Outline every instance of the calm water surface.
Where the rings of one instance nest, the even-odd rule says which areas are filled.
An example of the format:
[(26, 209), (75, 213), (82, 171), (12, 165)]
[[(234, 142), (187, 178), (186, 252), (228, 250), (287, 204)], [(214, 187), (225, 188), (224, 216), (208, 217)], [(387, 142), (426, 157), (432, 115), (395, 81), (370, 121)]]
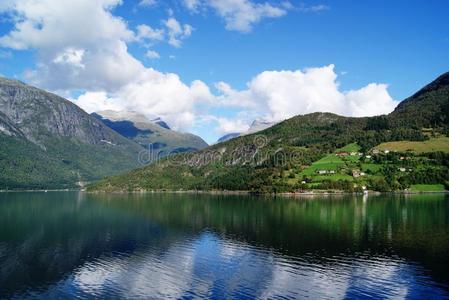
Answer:
[(449, 196), (443, 195), (344, 197), (291, 199), (266, 197), (154, 194), (118, 195), (95, 195), (80, 193), (1, 193), (0, 198), (0, 298), (40, 298), (44, 299), (63, 298), (193, 299), (197, 298), (228, 299), (321, 299), (397, 298), (416, 299), (449, 299)]

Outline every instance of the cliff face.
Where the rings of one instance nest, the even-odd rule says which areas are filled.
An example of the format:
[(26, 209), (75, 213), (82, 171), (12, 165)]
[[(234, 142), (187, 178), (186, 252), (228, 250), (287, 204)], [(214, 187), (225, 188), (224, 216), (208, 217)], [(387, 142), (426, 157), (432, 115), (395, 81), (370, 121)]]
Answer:
[(58, 96), (30, 86), (15, 80), (0, 78), (0, 141), (2, 148), (0, 155), (0, 165), (3, 169), (0, 179), (0, 188), (28, 187), (28, 180), (32, 188), (36, 187), (33, 178), (28, 178), (27, 173), (31, 170), (36, 173), (37, 187), (74, 187), (80, 181), (89, 181), (131, 169), (139, 166), (137, 158), (139, 153), (143, 148), (134, 142), (127, 139), (106, 126), (100, 121), (88, 114), (71, 102)]
[(43, 144), (42, 137), (48, 134), (54, 136), (73, 138), (81, 142), (91, 144), (100, 144), (106, 141), (116, 144), (123, 144), (135, 148), (137, 147), (110, 129), (101, 122), (91, 116), (69, 101), (56, 95), (26, 85), (18, 81), (6, 79), (0, 79), (0, 110), (24, 135), (29, 140), (37, 144)]

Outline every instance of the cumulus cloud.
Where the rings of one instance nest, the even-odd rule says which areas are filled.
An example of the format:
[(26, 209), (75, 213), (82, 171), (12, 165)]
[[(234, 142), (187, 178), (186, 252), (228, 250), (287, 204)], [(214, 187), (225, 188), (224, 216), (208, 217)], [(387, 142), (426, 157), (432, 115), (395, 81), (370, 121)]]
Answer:
[[(32, 84), (65, 94), (72, 90), (85, 91), (75, 102), (87, 111), (110, 109), (115, 110), (127, 109), (139, 111), (149, 115), (157, 115), (166, 118), (174, 128), (189, 129), (194, 119), (194, 109), (195, 103), (211, 97), (208, 87), (200, 81), (195, 81), (189, 85), (182, 82), (177, 74), (163, 73), (146, 67), (128, 52), (127, 44), (136, 40), (163, 40), (163, 29), (154, 29), (146, 25), (138, 25), (136, 33), (129, 29), (124, 20), (112, 14), (112, 9), (121, 4), (122, 0), (100, 0), (96, 1), (86, 0), (69, 1), (53, 0), (11, 0), (0, 5), (1, 12), (8, 13), (15, 19), (14, 29), (0, 38), (0, 46), (17, 50), (28, 49), (37, 49), (37, 62), (35, 68), (27, 71), (25, 75)], [(188, 25), (182, 25), (172, 17), (167, 22), (168, 37), (172, 44), (179, 45), (181, 40), (191, 34), (192, 28)], [(148, 57), (157, 58), (158, 52), (149, 50)]]
[(155, 0), (142, 0), (139, 2), (139, 6), (147, 7), (151, 7), (156, 5), (157, 3), (157, 1)]
[(183, 0), (184, 4), (188, 9), (192, 11), (196, 11), (200, 5), (200, 0)]
[[(111, 15), (110, 10), (122, 2), (119, 0), (109, 0), (91, 1), (87, 0), (71, 1), (43, 0), (38, 1), (30, 0), (16, 0), (14, 1), (8, 1), (6, 6), (1, 8), (4, 11), (9, 11), (16, 14), (16, 18), (15, 28), (7, 35), (0, 38), (0, 45), (16, 49), (39, 48), (62, 48), (68, 45), (73, 44), (79, 45), (85, 47), (104, 39), (108, 40), (112, 39), (129, 40), (133, 38), (133, 32), (128, 29), (125, 22), (121, 19)], [(70, 9), (66, 9), (69, 5)]]
[(122, 109), (122, 105), (118, 103), (113, 99), (109, 98), (107, 93), (104, 91), (100, 91), (98, 92), (87, 92), (83, 94), (76, 99), (69, 99), (75, 102), (87, 112), (90, 113), (107, 110), (119, 111)]
[(164, 39), (165, 31), (162, 29), (154, 29), (150, 26), (145, 24), (142, 24), (137, 26), (137, 39), (141, 41), (149, 40), (150, 41), (163, 41)]
[(315, 112), (330, 112), (342, 115), (358, 117), (390, 113), (397, 104), (388, 93), (387, 85), (373, 83), (357, 90), (341, 91), (333, 65), (319, 68), (309, 68), (304, 70), (288, 71), (268, 71), (260, 73), (247, 84), (248, 89), (237, 91), (225, 83), (221, 83), (216, 86), (221, 93), (220, 105), (240, 106), (258, 110), (260, 115), (264, 115), (266, 119), (276, 122), (300, 114), (305, 114)]
[(146, 57), (150, 59), (160, 59), (160, 54), (156, 51), (152, 50), (148, 50), (146, 53)]
[(142, 112), (148, 116), (157, 116), (161, 117), (168, 122), (173, 128), (183, 130), (188, 129), (195, 122), (195, 104), (203, 102), (208, 102), (213, 97), (207, 85), (200, 81), (195, 81), (188, 85), (184, 84), (181, 80), (178, 75), (171, 73), (161, 73), (152, 69), (146, 69), (138, 79), (122, 87), (114, 93), (108, 93), (105, 91), (87, 92), (73, 101), (88, 112), (104, 110), (110, 110), (121, 111), (121, 110)]
[(164, 28), (157, 29), (145, 24), (138, 25), (136, 28), (137, 32), (136, 36), (136, 40), (146, 45), (152, 45), (157, 42), (165, 41), (172, 46), (178, 48), (181, 46), (183, 40), (191, 36), (193, 29), (192, 25), (186, 24), (182, 24), (173, 16), (173, 12), (169, 9), (169, 18), (163, 21)]
[(248, 131), (250, 127), (247, 121), (247, 120), (238, 119), (220, 118), (215, 119), (218, 123), (218, 129), (217, 131), (221, 134), (235, 133), (239, 133)]
[(380, 84), (372, 83), (358, 90), (351, 90), (345, 94), (346, 98), (347, 108), (347, 114), (353, 116), (372, 116), (384, 114), (391, 112), (395, 108), (398, 103), (394, 101), (387, 91), (388, 86), (385, 84)]
[(186, 38), (190, 36), (192, 34), (193, 28), (191, 25), (187, 24), (182, 25), (174, 17), (171, 17), (164, 21), (164, 25), (166, 26), (168, 33), (168, 43), (173, 46), (176, 47), (180, 47), (181, 45), (181, 41)]
[(274, 5), (267, 2), (261, 3), (249, 0), (184, 0), (184, 5), (193, 12), (197, 12), (199, 8), (211, 9), (225, 21), (226, 29), (234, 31), (245, 32), (250, 32), (255, 24), (266, 18), (278, 18), (286, 15), (289, 8), (288, 2), (284, 2), (279, 5)]
[[(247, 83), (247, 88), (239, 90), (224, 82), (217, 82), (215, 95), (204, 82), (198, 80), (185, 84), (177, 74), (160, 72), (146, 67), (128, 51), (128, 44), (137, 41), (155, 41), (166, 40), (174, 46), (180, 46), (182, 40), (191, 35), (193, 28), (187, 24), (182, 24), (171, 15), (163, 23), (163, 28), (155, 29), (147, 25), (140, 25), (132, 32), (124, 20), (112, 14), (112, 9), (121, 4), (121, 0), (76, 0), (9, 0), (0, 4), (0, 12), (9, 13), (15, 21), (14, 28), (0, 38), (0, 46), (16, 50), (29, 49), (36, 50), (37, 56), (36, 67), (26, 72), (26, 76), (32, 84), (68, 95), (72, 91), (82, 91), (82, 95), (73, 101), (89, 112), (107, 109), (139, 111), (150, 116), (160, 116), (167, 120), (173, 128), (187, 130), (204, 115), (210, 115), (209, 110), (224, 107), (238, 108), (234, 118), (216, 116), (213, 120), (222, 132), (245, 131), (253, 116), (258, 115), (272, 121), (279, 121), (295, 115), (319, 111), (327, 111), (349, 116), (366, 116), (390, 112), (397, 105), (388, 93), (386, 85), (373, 83), (357, 90), (341, 91), (333, 65), (323, 67), (289, 71), (268, 71), (260, 73)], [(188, 7), (200, 7), (204, 5), (216, 9), (225, 19), (230, 29), (247, 31), (264, 17), (281, 15), (285, 13), (287, 5), (274, 6), (270, 4), (243, 0), (225, 0), (191, 1)], [(147, 56), (154, 59), (160, 55), (156, 51), (148, 49)]]

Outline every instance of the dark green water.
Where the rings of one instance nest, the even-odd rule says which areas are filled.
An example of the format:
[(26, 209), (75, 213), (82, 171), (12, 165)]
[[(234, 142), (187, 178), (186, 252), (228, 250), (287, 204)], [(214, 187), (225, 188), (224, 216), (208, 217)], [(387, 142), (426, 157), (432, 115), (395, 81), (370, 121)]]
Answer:
[(444, 195), (386, 196), (355, 197), (351, 196), (294, 199), (240, 196), (182, 195), (165, 194), (125, 195), (95, 195), (79, 193), (0, 193), (0, 298), (58, 298), (81, 298), (184, 299), (207, 298), (218, 299), (329, 298), (343, 299), (375, 298), (440, 299), (449, 298), (449, 197)]

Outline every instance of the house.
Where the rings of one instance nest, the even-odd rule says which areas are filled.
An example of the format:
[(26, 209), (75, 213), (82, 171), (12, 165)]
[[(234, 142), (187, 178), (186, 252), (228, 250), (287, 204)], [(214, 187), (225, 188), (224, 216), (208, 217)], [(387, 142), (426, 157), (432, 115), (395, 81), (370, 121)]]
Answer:
[(336, 174), (336, 171), (334, 170), (317, 170), (316, 173), (321, 175), (328, 174)]
[(360, 176), (364, 176), (366, 175), (365, 173), (358, 170), (353, 170), (352, 172), (352, 176), (355, 178), (362, 177)]
[(399, 168), (398, 168), (400, 172), (405, 172), (406, 170), (406, 168), (401, 168), (403, 167)]
[(384, 152), (386, 154), (388, 154), (390, 151), (391, 150), (385, 149)]
[(340, 152), (336, 153), (336, 156), (341, 157), (345, 157), (349, 156), (349, 153), (347, 152)]
[(371, 152), (374, 154), (378, 154), (381, 152), (377, 149), (375, 149)]
[(355, 156), (359, 154), (356, 152), (351, 152), (350, 154), (351, 156)]
[(371, 159), (373, 157), (370, 155), (366, 155), (367, 160), (368, 159)]

